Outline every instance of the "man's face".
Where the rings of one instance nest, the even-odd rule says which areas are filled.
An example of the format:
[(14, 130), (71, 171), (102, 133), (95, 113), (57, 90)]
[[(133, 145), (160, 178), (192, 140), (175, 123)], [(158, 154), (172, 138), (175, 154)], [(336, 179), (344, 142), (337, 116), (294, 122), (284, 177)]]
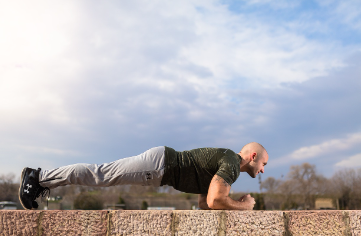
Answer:
[(266, 153), (261, 157), (256, 157), (254, 161), (251, 161), (251, 162), (247, 164), (247, 173), (253, 178), (255, 178), (260, 172), (263, 173), (264, 173), (264, 168), (268, 161), (268, 154)]

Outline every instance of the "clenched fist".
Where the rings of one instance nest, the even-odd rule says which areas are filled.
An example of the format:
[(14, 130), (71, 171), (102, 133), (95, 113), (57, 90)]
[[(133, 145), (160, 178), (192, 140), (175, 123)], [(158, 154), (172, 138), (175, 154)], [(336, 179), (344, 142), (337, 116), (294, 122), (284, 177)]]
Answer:
[(249, 194), (247, 194), (245, 195), (241, 197), (240, 197), (238, 201), (242, 202), (243, 203), (244, 203), (246, 209), (244, 210), (253, 210), (255, 203), (255, 199)]

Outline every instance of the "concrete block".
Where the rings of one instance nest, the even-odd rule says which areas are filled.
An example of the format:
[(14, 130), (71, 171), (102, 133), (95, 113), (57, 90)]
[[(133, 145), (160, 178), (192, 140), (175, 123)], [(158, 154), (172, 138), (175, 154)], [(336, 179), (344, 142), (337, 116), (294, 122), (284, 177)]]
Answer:
[(215, 210), (205, 211), (200, 210), (194, 211), (134, 211), (130, 210), (124, 211), (45, 211), (10, 210), (0, 210), (0, 235), (70, 235), (170, 235), (205, 235), (209, 236), (214, 235), (310, 235), (361, 235), (361, 211), (242, 211), (219, 211)]
[(341, 211), (293, 211), (291, 212), (285, 212), (288, 223), (287, 224), (287, 229), (288, 233), (295, 236), (296, 235), (349, 235), (349, 230), (346, 217), (348, 217)]
[(214, 211), (204, 210), (190, 211), (186, 211), (176, 210), (178, 211), (173, 211), (174, 215), (173, 219), (173, 223), (174, 235), (178, 236), (182, 235), (205, 235), (209, 236), (214, 235), (224, 235), (225, 227), (224, 225), (225, 219), (224, 211)]
[(285, 226), (284, 220), (283, 213), (279, 211), (226, 211), (226, 235), (282, 235), (285, 233), (284, 224)]
[(172, 211), (154, 210), (155, 211), (135, 210), (128, 210), (126, 211), (112, 211), (109, 213), (110, 217), (110, 222), (109, 229), (110, 235), (172, 235)]
[(348, 211), (349, 215), (350, 223), (350, 227), (351, 235), (355, 236), (357, 235), (361, 235), (361, 211)]
[(38, 224), (40, 216), (40, 211), (15, 210), (0, 210), (0, 235), (38, 235)]
[(39, 235), (55, 235), (59, 236), (64, 235), (64, 236), (73, 235), (106, 235), (107, 231), (107, 211), (83, 211), (77, 210), (65, 211), (55, 210), (53, 211), (43, 211), (41, 216), (40, 223), (40, 230)]

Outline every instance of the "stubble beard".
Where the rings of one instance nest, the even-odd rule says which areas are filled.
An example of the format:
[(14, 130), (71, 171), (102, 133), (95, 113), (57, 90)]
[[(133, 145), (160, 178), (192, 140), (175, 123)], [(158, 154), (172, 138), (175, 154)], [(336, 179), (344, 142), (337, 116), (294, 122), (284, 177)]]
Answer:
[(253, 165), (248, 164), (248, 167), (247, 172), (252, 178), (256, 178), (257, 174), (257, 172), (255, 168), (256, 167), (251, 166)]

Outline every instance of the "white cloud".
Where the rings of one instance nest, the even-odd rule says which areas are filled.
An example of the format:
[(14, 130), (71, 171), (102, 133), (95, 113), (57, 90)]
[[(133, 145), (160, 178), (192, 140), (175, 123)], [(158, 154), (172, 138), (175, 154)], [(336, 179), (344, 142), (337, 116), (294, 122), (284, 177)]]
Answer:
[(352, 0), (350, 1), (340, 1), (337, 7), (336, 11), (338, 16), (342, 17), (344, 23), (348, 24), (350, 28), (355, 28), (353, 29), (361, 30), (361, 5), (360, 1), (356, 0)]
[(335, 164), (336, 167), (353, 168), (357, 167), (361, 167), (361, 153), (360, 153), (353, 156), (347, 158)]
[[(23, 1), (13, 1), (0, 4), (0, 30), (5, 37), (1, 37), (0, 50), (0, 111), (8, 115), (0, 117), (1, 124), (5, 126), (29, 120), (47, 120), (57, 124), (68, 125), (84, 118), (75, 116), (80, 113), (74, 110), (74, 106), (80, 99), (89, 97), (101, 99), (112, 97), (131, 105), (138, 100), (140, 104), (142, 99), (135, 93), (124, 95), (142, 86), (182, 96), (179, 89), (185, 85), (193, 89), (199, 104), (216, 107), (224, 105), (227, 94), (223, 87), (274, 87), (283, 82), (299, 82), (325, 73), (339, 64), (340, 52), (345, 48), (339, 48), (319, 42), (311, 41), (299, 34), (257, 19), (257, 17), (243, 14), (235, 15), (217, 1), (186, 2), (169, 4), (165, 1), (153, 2), (142, 1), (109, 3), (88, 2), (84, 7), (81, 2), (67, 1), (54, 5), (45, 1), (37, 1), (30, 3)], [(154, 100), (145, 95), (146, 104), (157, 103), (159, 107), (167, 106), (164, 99)], [(189, 110), (194, 110), (194, 101), (183, 100)]]
[(47, 147), (31, 146), (24, 146), (18, 145), (15, 147), (29, 152), (31, 152), (45, 154), (52, 154), (66, 156), (77, 156), (82, 155), (77, 151), (64, 149), (52, 148)]
[(359, 0), (349, 0), (345, 1), (339, 0), (317, 0), (317, 1), (321, 6), (325, 7), (329, 7), (329, 11), (330, 18), (338, 22), (341, 22), (351, 29), (361, 30), (361, 4)]
[(299, 0), (290, 1), (284, 0), (271, 1), (273, 0), (246, 0), (247, 3), (252, 5), (256, 4), (261, 5), (268, 5), (273, 8), (278, 9), (293, 8), (301, 4)]
[(58, 56), (71, 44), (69, 36), (69, 32), (73, 29), (72, 24), (76, 19), (77, 16), (76, 5), (66, 1), (61, 4), (55, 2), (39, 1), (35, 1), (31, 3), (24, 1), (13, 1), (9, 2), (0, 2), (0, 28), (3, 33), (0, 39), (0, 47), (2, 52), (0, 59), (0, 66), (4, 67), (8, 69), (15, 66), (19, 68), (30, 66), (37, 66), (38, 64), (47, 62), (49, 58)]
[(315, 145), (300, 148), (289, 155), (286, 155), (289, 157), (293, 159), (298, 159), (300, 160), (307, 159), (331, 153), (336, 151), (345, 150), (349, 149), (355, 146), (359, 146), (361, 143), (361, 133), (356, 133), (354, 134), (348, 135), (348, 137), (343, 139), (335, 139), (331, 140)]

